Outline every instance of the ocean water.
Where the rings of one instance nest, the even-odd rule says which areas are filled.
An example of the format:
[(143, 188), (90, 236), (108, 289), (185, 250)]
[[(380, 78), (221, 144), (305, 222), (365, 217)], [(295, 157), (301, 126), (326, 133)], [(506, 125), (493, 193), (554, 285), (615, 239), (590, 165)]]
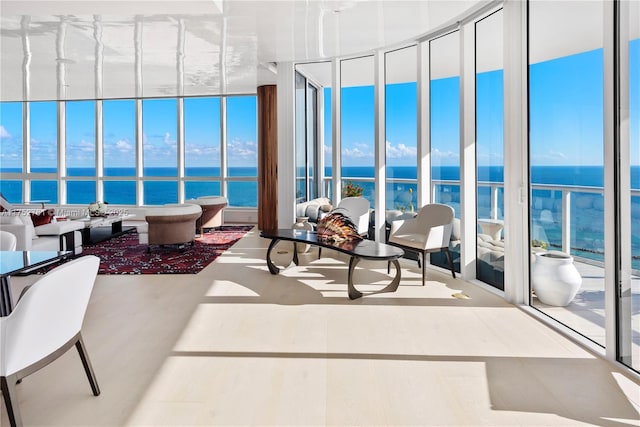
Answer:
[[(562, 190), (535, 189), (535, 184), (549, 184), (570, 186), (603, 188), (603, 168), (594, 166), (533, 166), (530, 171), (533, 186), (531, 204), (532, 239), (546, 241), (552, 250), (561, 248), (562, 234)], [(581, 192), (577, 189), (571, 192), (571, 252), (576, 255), (602, 261), (604, 249), (604, 199), (601, 193)], [(386, 209), (416, 210), (417, 172), (416, 167), (387, 167), (387, 177), (400, 180), (414, 180), (414, 182), (388, 182), (387, 187)], [(152, 177), (165, 177), (166, 181), (144, 181), (144, 204), (153, 205), (178, 202), (178, 181), (170, 178), (176, 176), (176, 168), (145, 168), (144, 175)], [(503, 167), (478, 167), (478, 181), (487, 185), (478, 185), (478, 217), (491, 217), (491, 183), (498, 183), (498, 218), (503, 218), (504, 193), (501, 184), (504, 180)], [(450, 204), (459, 216), (460, 200), (459, 167), (438, 167), (432, 169), (432, 179), (445, 182), (436, 185), (435, 201)], [(220, 177), (220, 168), (185, 168), (185, 187), (186, 199), (207, 195), (220, 194), (220, 182), (204, 181), (197, 179)], [(118, 179), (105, 182), (105, 201), (115, 205), (136, 205), (136, 183)], [(230, 206), (257, 207), (257, 182), (228, 182), (228, 191)], [(345, 181), (351, 181), (363, 188), (363, 195), (373, 204), (375, 193), (373, 167), (343, 167), (341, 172)], [(95, 181), (69, 181), (67, 191), (69, 204), (86, 205), (96, 200)], [(634, 258), (634, 268), (640, 269), (640, 197), (632, 197), (631, 203), (632, 219), (632, 250)], [(57, 181), (32, 182), (32, 200), (45, 200), (53, 204), (57, 203)], [(0, 190), (9, 201), (20, 202), (22, 198), (21, 181), (3, 180), (0, 184)], [(105, 176), (129, 178), (135, 176), (135, 168), (105, 168)], [(229, 167), (229, 175), (233, 177), (257, 177), (257, 169), (249, 167)], [(94, 168), (68, 168), (68, 177), (95, 177)], [(631, 171), (632, 188), (640, 190), (640, 167), (634, 166)], [(331, 176), (332, 170), (329, 166), (325, 170), (325, 176)], [(49, 168), (35, 172), (56, 172)]]

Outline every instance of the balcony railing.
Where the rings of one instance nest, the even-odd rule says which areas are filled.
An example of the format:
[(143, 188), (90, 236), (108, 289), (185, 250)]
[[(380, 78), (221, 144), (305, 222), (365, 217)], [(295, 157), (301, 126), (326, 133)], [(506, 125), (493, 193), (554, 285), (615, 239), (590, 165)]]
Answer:
[[(604, 189), (599, 187), (547, 184), (531, 184), (531, 215), (534, 227), (532, 239), (537, 239), (536, 233), (544, 235), (548, 231), (547, 243), (553, 248), (572, 255), (584, 262), (600, 265), (604, 264)], [(501, 195), (504, 191), (504, 184), (500, 182), (491, 182), (481, 181), (477, 183), (478, 193), (483, 189), (488, 189), (488, 201), (486, 195), (478, 196), (478, 212), (484, 211), (487, 215), (478, 215), (496, 220), (503, 219)], [(459, 218), (459, 196), (460, 180), (432, 180), (431, 189), (434, 201), (452, 205)], [(631, 198), (638, 201), (632, 204), (632, 224), (640, 224), (640, 189), (631, 189)], [(417, 188), (417, 181), (412, 179), (387, 178), (387, 187), (397, 187)], [(371, 188), (376, 184), (374, 178), (352, 177), (342, 177), (343, 182), (350, 181)], [(640, 275), (640, 248), (634, 247), (632, 251), (633, 275)], [(324, 194), (331, 195), (331, 178), (324, 178)], [(365, 191), (364, 197), (368, 198), (373, 205), (373, 191), (369, 194)], [(412, 202), (415, 206), (417, 191), (414, 190)], [(579, 211), (572, 215), (572, 206)], [(584, 244), (585, 238), (592, 243), (588, 245)], [(574, 235), (574, 242), (572, 246), (572, 231)], [(640, 230), (631, 230), (636, 233)]]

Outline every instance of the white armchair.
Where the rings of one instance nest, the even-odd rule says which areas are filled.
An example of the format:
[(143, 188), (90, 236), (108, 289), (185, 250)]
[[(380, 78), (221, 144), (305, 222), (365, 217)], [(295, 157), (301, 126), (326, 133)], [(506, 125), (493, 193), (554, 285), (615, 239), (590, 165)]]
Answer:
[[(66, 263), (52, 270), (32, 285), (23, 295), (16, 305), (12, 313), (0, 319), (0, 384), (9, 419), (12, 426), (22, 425), (15, 386), (17, 381), (39, 370), (59, 357), (74, 345), (77, 349), (94, 395), (98, 396), (100, 392), (82, 337), (81, 330), (85, 314), (97, 274), (100, 261), (96, 256), (85, 256)], [(21, 399), (28, 398), (23, 395)]]
[(340, 201), (336, 209), (343, 212), (355, 225), (359, 234), (365, 236), (368, 234), (370, 214), (369, 215), (370, 203), (365, 197), (346, 197)]
[(444, 251), (447, 257), (453, 277), (455, 278), (455, 272), (453, 263), (449, 249), (449, 245), (453, 228), (454, 214), (454, 210), (450, 206), (441, 204), (428, 204), (421, 208), (416, 217), (411, 219), (393, 221), (391, 224), (389, 243), (407, 250), (422, 253), (422, 284), (425, 284), (426, 265), (425, 260), (427, 253)]

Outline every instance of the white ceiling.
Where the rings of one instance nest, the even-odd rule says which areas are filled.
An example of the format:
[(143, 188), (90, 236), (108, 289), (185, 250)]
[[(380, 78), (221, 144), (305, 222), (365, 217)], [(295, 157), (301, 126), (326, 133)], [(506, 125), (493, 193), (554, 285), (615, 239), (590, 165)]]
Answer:
[[(469, 10), (491, 2), (487, 0), (182, 0), (164, 1), (142, 0), (0, 0), (0, 101), (145, 97), (255, 93), (257, 85), (276, 83), (274, 63), (286, 61), (308, 62), (368, 53), (379, 48), (393, 48), (408, 44), (444, 25), (454, 23)], [(531, 1), (530, 12), (532, 16), (530, 52), (533, 63), (602, 46), (602, 2), (590, 0)], [(503, 41), (502, 25), (484, 25), (483, 40), (494, 40), (481, 46), (477, 66), (488, 71), (500, 67)], [(391, 82), (415, 80), (416, 55), (413, 47), (387, 55), (387, 77)], [(433, 43), (442, 45), (438, 54), (445, 56), (431, 64), (432, 77), (457, 75), (458, 42), (451, 37)], [(370, 60), (343, 61), (344, 86), (373, 82), (373, 67), (354, 67), (355, 63), (369, 64)], [(330, 64), (316, 66), (306, 65), (306, 70), (324, 84), (330, 81)], [(639, 16), (640, 1), (630, 1), (631, 16)]]
[(275, 83), (272, 63), (284, 61), (310, 61), (368, 52), (379, 47), (392, 46), (412, 40), (447, 22), (451, 22), (471, 7), (487, 0), (395, 0), (379, 1), (357, 0), (302, 0), (270, 1), (221, 0), (161, 1), (81, 0), (68, 1), (2, 0), (0, 4), (0, 73), (0, 100), (26, 100), (76, 99), (255, 93), (257, 85)]

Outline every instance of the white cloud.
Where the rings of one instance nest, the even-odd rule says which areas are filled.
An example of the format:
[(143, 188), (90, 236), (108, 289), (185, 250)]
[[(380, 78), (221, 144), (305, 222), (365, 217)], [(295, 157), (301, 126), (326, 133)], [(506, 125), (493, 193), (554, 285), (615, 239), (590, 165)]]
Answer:
[(359, 149), (360, 148), (354, 148), (350, 149), (348, 148), (344, 148), (342, 154), (343, 158), (362, 158), (373, 157), (373, 153), (369, 152), (365, 152)]
[(118, 151), (123, 152), (128, 152), (132, 151), (133, 147), (133, 146), (128, 140), (124, 139), (119, 139), (121, 140), (116, 141), (115, 146)]
[(454, 160), (459, 159), (459, 154), (455, 153), (451, 151), (447, 151), (443, 152), (438, 149), (434, 149), (431, 153), (432, 157), (436, 160)]
[(399, 159), (404, 158), (409, 158), (416, 159), (417, 155), (417, 149), (414, 147), (409, 147), (404, 144), (399, 144), (395, 146), (390, 142), (386, 140), (386, 154), (387, 158)]
[(5, 126), (0, 125), (0, 138), (11, 138), (11, 134), (3, 127)]

